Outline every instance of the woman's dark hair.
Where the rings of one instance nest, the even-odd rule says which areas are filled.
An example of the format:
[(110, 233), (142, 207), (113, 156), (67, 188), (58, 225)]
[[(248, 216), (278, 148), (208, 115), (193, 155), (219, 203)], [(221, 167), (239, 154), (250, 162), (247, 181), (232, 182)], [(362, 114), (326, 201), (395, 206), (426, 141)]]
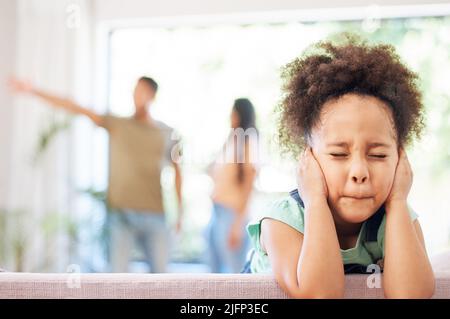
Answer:
[(245, 130), (249, 128), (256, 128), (256, 116), (255, 112), (254, 107), (250, 100), (246, 98), (239, 98), (234, 101), (233, 110), (234, 111), (238, 114), (239, 119), (239, 123), (238, 127), (240, 127), (244, 129)]
[[(238, 115), (239, 122), (238, 127), (243, 129), (244, 131), (248, 129), (254, 129), (257, 134), (256, 121), (256, 116), (254, 107), (250, 100), (246, 98), (239, 98), (234, 101), (232, 110)], [(241, 183), (244, 181), (244, 170), (243, 163), (238, 163), (238, 182)], [(243, 149), (241, 155), (246, 151), (246, 147), (247, 142), (242, 145)], [(252, 148), (247, 148), (248, 149)]]
[(151, 88), (153, 89), (155, 93), (156, 93), (158, 89), (158, 85), (156, 81), (152, 78), (144, 76), (143, 76), (139, 78), (139, 81), (141, 81), (145, 83)]
[(284, 97), (277, 110), (279, 114), (279, 141), (284, 150), (290, 152), (295, 156), (306, 146), (312, 130), (319, 119), (324, 103), (348, 93), (374, 96), (385, 102), (392, 112), (398, 146), (403, 146), (411, 142), (414, 136), (419, 138), (424, 126), (422, 97), (417, 85), (418, 76), (407, 68), (401, 61), (393, 46), (385, 44), (370, 45), (356, 36), (349, 34), (340, 34), (344, 41), (337, 43), (330, 41), (319, 42), (311, 47), (300, 57), (285, 66), (282, 75), (284, 82)]

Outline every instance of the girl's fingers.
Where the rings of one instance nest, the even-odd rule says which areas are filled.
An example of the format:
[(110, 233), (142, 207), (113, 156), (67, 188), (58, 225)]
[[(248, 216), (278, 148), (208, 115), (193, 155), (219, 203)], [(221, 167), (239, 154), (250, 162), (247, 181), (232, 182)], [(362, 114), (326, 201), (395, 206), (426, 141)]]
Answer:
[(307, 155), (307, 149), (306, 149), (302, 151), (299, 157), (299, 165), (300, 163), (299, 167), (300, 167), (304, 166), (306, 161)]
[(305, 161), (309, 159), (310, 158), (312, 154), (311, 153), (310, 147), (306, 147), (304, 151), (304, 159)]
[(402, 147), (400, 150), (399, 154), (399, 158), (404, 160), (408, 162), (408, 157), (406, 152), (404, 148)]
[(405, 162), (406, 166), (409, 167), (410, 167), (410, 165), (407, 154), (403, 147), (400, 150), (399, 159), (399, 163), (401, 162)]
[(305, 148), (305, 156), (307, 157), (311, 155), (311, 149), (309, 146)]
[(399, 158), (397, 171), (399, 169), (405, 172), (407, 172), (407, 174), (411, 176), (412, 179), (413, 173), (412, 168), (408, 159), (407, 154), (403, 147), (399, 150)]
[(312, 147), (308, 147), (308, 156), (314, 160), (315, 161), (317, 161), (316, 157), (313, 152)]
[(398, 151), (398, 160), (397, 167), (401, 166), (405, 159), (405, 151), (402, 146)]
[(304, 158), (305, 150), (304, 150), (302, 151), (301, 151), (298, 157), (298, 162), (302, 162)]
[(409, 171), (410, 174), (413, 175), (412, 168), (408, 158), (407, 154), (405, 150), (403, 150), (403, 158), (408, 171)]

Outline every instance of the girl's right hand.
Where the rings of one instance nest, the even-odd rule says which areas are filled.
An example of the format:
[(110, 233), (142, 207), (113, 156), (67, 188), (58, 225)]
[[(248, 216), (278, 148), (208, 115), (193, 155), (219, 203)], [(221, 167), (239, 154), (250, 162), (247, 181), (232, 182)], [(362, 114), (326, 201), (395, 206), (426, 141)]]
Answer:
[(310, 147), (307, 147), (300, 157), (297, 174), (298, 191), (306, 207), (310, 207), (312, 203), (319, 201), (326, 201), (328, 196), (328, 191), (326, 182), (321, 167), (314, 156)]

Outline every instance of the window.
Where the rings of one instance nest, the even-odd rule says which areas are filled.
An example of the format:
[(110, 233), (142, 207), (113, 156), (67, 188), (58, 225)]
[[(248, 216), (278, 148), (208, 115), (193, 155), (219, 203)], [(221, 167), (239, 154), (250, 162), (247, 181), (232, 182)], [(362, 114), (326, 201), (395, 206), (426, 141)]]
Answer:
[[(252, 213), (259, 212), (269, 201), (296, 187), (293, 170), (296, 162), (280, 156), (274, 138), (276, 131), (274, 108), (280, 100), (280, 68), (297, 56), (310, 44), (340, 31), (360, 32), (371, 41), (380, 41), (393, 44), (407, 64), (420, 75), (427, 115), (427, 131), (421, 142), (415, 144), (409, 155), (416, 175), (410, 198), (411, 205), (418, 212), (430, 254), (450, 246), (450, 201), (446, 195), (450, 166), (450, 77), (450, 65), (450, 17), (428, 17), (427, 18), (387, 19), (370, 25), (365, 21), (260, 24), (242, 25), (212, 25), (201, 27), (149, 27), (116, 29), (110, 37), (110, 111), (118, 115), (131, 115), (133, 111), (132, 91), (136, 81), (142, 75), (152, 76), (160, 85), (160, 91), (151, 111), (154, 117), (175, 128), (180, 134), (184, 142), (186, 161), (183, 165), (186, 222), (184, 235), (175, 248), (174, 259), (188, 261), (200, 261), (206, 244), (201, 234), (209, 219), (211, 182), (205, 172), (205, 168), (223, 144), (229, 130), (231, 106), (235, 98), (248, 97), (256, 107), (258, 125), (263, 138), (264, 156), (252, 206)], [(175, 197), (171, 177), (172, 172), (167, 168), (162, 178), (168, 215), (173, 217)]]

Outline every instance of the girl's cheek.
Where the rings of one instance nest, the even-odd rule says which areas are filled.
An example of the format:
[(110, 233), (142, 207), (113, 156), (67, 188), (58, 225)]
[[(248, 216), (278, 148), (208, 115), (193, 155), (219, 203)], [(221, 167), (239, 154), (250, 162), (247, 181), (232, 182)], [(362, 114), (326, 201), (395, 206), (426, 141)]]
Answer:
[(390, 191), (393, 184), (395, 173), (395, 167), (384, 167), (386, 168), (377, 172), (376, 185), (373, 185), (377, 188), (376, 193), (383, 194), (383, 198), (388, 196)]
[(382, 173), (385, 178), (386, 180), (387, 178), (388, 183), (391, 184), (393, 183), (395, 176), (396, 169), (397, 165), (397, 162), (395, 161), (391, 161), (393, 162), (390, 162)]
[(327, 185), (328, 191), (331, 197), (335, 193), (339, 191), (345, 184), (345, 178), (341, 168), (340, 169), (331, 163), (327, 164), (328, 163), (324, 163), (323, 170), (324, 178)]
[[(329, 159), (325, 156), (317, 158), (322, 169), (325, 180), (327, 184), (330, 197), (333, 193), (336, 194), (341, 193), (341, 191), (346, 185), (348, 177), (348, 169), (344, 162)], [(392, 183), (396, 165), (391, 163), (385, 163), (386, 165), (381, 165), (377, 164), (368, 166), (369, 176), (371, 176), (372, 186), (381, 190), (387, 188)]]

